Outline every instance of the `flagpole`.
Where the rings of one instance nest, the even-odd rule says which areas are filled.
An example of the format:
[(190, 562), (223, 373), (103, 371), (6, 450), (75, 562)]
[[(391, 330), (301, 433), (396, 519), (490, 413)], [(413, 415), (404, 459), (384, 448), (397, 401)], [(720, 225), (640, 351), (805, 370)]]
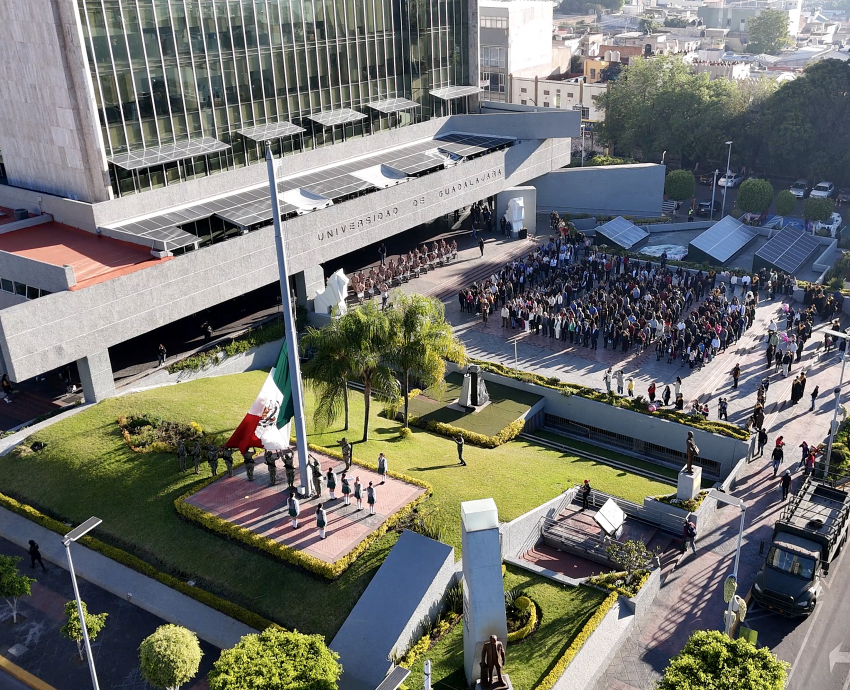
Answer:
[(293, 422), (295, 426), (298, 455), (300, 483), (309, 498), (313, 491), (312, 477), (307, 464), (308, 450), (301, 380), (300, 363), (297, 348), (297, 338), (293, 320), (291, 299), (285, 250), (282, 235), (274, 162), (269, 142), (266, 142), (266, 158), (269, 181), (271, 204), (275, 234), (275, 243), (278, 263), (284, 321), (284, 328), (290, 374), (294, 412)]

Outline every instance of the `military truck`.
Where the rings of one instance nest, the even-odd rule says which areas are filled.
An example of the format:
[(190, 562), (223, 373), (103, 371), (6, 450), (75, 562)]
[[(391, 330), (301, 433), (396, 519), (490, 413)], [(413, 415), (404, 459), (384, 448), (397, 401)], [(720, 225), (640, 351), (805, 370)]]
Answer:
[(790, 617), (810, 615), (814, 610), (821, 590), (820, 578), (828, 573), (829, 565), (847, 539), (850, 522), (850, 493), (810, 476), (783, 510), (773, 530), (773, 537), (763, 568), (756, 578), (752, 592), (754, 599), (764, 607)]

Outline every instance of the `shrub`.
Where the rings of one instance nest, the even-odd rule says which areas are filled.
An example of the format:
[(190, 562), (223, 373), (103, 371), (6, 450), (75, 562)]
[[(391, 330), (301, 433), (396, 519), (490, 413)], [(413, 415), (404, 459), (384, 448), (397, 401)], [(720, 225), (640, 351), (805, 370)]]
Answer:
[(777, 214), (781, 216), (787, 216), (792, 214), (796, 207), (797, 199), (791, 191), (787, 190), (782, 190), (777, 195), (776, 200)]
[(516, 600), (515, 605), (521, 612), (527, 612), (528, 616), (524, 624), (516, 630), (508, 633), (507, 641), (510, 643), (520, 642), (529, 636), (535, 630), (538, 620), (537, 607), (532, 600), (525, 596), (521, 596)]
[(587, 579), (587, 583), (596, 586), (604, 588), (608, 590), (629, 598), (636, 596), (642, 587), (650, 577), (652, 571), (646, 570), (637, 570), (634, 574), (636, 578), (630, 583), (626, 582), (626, 572), (615, 572), (592, 576)]
[(648, 569), (652, 562), (660, 555), (648, 550), (643, 541), (634, 539), (623, 542), (611, 542), (606, 549), (606, 553), (611, 561), (624, 568), (626, 574), (625, 581), (626, 586), (632, 584), (633, 579), (638, 572)]
[(398, 436), (401, 439), (408, 439), (412, 434), (412, 430), (408, 427), (402, 427), (399, 429)]
[(178, 625), (169, 624), (161, 626), (152, 634), (143, 640), (139, 648), (140, 656), (140, 671), (143, 678), (152, 686), (165, 689), (176, 688), (188, 682), (196, 676), (203, 655), (196, 635), (191, 631)]
[(463, 595), (462, 580), (459, 580), (447, 591), (445, 599), (447, 610), (452, 613), (462, 614), (463, 608)]
[[(218, 364), (228, 357), (246, 352), (251, 349), (267, 343), (282, 339), (285, 335), (282, 319), (276, 319), (249, 330), (235, 338), (225, 346), (216, 346), (208, 350), (197, 353), (173, 363), (167, 367), (167, 371), (172, 374), (184, 371), (196, 372), (208, 367)], [(298, 327), (299, 319), (298, 312), (296, 312), (296, 328)], [(304, 309), (304, 320), (306, 324), (306, 309)]]
[(455, 437), (459, 432), (463, 437), (465, 442), (474, 445), (486, 448), (495, 448), (513, 439), (521, 433), (525, 425), (525, 420), (519, 419), (506, 426), (497, 434), (493, 436), (488, 436), (467, 430), (448, 424), (431, 420), (425, 420), (420, 417), (411, 416), (411, 423), (428, 431), (448, 437)]
[(709, 491), (701, 491), (694, 499), (678, 499), (675, 494), (656, 496), (652, 498), (659, 502), (679, 508), (688, 512), (696, 512), (707, 495)]
[(668, 173), (665, 180), (665, 192), (669, 198), (678, 201), (684, 201), (693, 197), (695, 190), (695, 179), (693, 173), (688, 170), (680, 169)]
[(142, 414), (143, 415), (119, 416), (117, 422), (121, 430), (122, 436), (127, 444), (134, 452), (143, 453), (175, 453), (179, 440), (189, 443), (202, 438), (203, 431), (200, 425), (194, 422), (187, 425), (174, 422), (165, 421), (152, 415)]

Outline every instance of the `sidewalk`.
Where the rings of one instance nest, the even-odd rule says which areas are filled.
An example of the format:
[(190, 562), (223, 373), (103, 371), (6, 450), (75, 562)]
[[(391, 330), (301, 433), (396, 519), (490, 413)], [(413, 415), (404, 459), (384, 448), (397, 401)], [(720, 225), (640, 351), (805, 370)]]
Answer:
[[(596, 690), (648, 690), (661, 675), (672, 657), (682, 649), (692, 631), (700, 629), (723, 629), (723, 615), (726, 605), (722, 600), (723, 581), (732, 571), (741, 512), (733, 507), (721, 507), (713, 528), (697, 537), (697, 555), (687, 554), (679, 566), (664, 573), (662, 588), (643, 624), (619, 651), (596, 686)], [(798, 489), (803, 479), (798, 467), (800, 458), (800, 442), (819, 443), (827, 438), (835, 398), (827, 393), (837, 385), (841, 362), (834, 354), (819, 359), (813, 352), (821, 340), (817, 333), (825, 325), (817, 324), (800, 363), (792, 371), (793, 375), (807, 369), (808, 382), (804, 399), (794, 407), (788, 402), (792, 376), (771, 375), (766, 424), (770, 439), (763, 458), (757, 458), (745, 467), (737, 482), (734, 494), (745, 501), (747, 508), (739, 569), (739, 595), (746, 595), (765, 558), (759, 554), (760, 542), (769, 542), (773, 526), (783, 505), (770, 462), (770, 453), (779, 434), (786, 440), (785, 458), (778, 474), (790, 468), (793, 478), (792, 493)], [(747, 414), (759, 382), (766, 372), (763, 343), (745, 344), (736, 361), (741, 361), (742, 383), (734, 416), (738, 422)], [(710, 379), (704, 382), (705, 394), (730, 393), (731, 381), (724, 377), (714, 386)], [(810, 412), (810, 393), (816, 384), (823, 391), (814, 412)], [(758, 321), (770, 307), (760, 307)], [(756, 629), (767, 620), (753, 624)]]
[[(0, 654), (18, 666), (39, 678), (57, 690), (80, 690), (91, 686), (88, 665), (79, 659), (75, 643), (63, 637), (59, 631), (65, 622), (64, 603), (73, 599), (73, 590), (68, 572), (45, 558), (46, 574), (39, 567), (34, 571), (30, 570), (28, 557), (25, 550), (0, 537), (0, 554), (23, 556), (18, 570), (38, 580), (32, 587), (32, 596), (20, 598), (17, 624), (12, 623), (11, 611), (3, 601), (0, 613)], [(81, 597), (91, 613), (109, 613), (105, 627), (91, 645), (100, 687), (104, 690), (149, 690), (149, 686), (140, 677), (138, 666), (138, 647), (142, 640), (166, 622), (134, 605), (99, 588), (78, 577)], [(185, 686), (186, 690), (207, 690), (206, 676), (220, 652), (213, 645), (200, 641), (204, 656), (196, 679)], [(0, 676), (0, 689), (21, 687), (3, 672)]]

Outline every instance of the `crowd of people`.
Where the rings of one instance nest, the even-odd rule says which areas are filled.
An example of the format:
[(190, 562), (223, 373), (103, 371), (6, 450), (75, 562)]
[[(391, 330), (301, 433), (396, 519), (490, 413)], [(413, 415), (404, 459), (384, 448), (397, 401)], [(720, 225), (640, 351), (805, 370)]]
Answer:
[(351, 290), (356, 296), (359, 303), (378, 294), (385, 296), (391, 288), (429, 271), (456, 259), (458, 250), (456, 240), (441, 239), (431, 243), (430, 247), (425, 243), (402, 255), (395, 259), (386, 259), (386, 249), (384, 243), (380, 244), (378, 250), (380, 261), (379, 265), (358, 271), (351, 276)]

